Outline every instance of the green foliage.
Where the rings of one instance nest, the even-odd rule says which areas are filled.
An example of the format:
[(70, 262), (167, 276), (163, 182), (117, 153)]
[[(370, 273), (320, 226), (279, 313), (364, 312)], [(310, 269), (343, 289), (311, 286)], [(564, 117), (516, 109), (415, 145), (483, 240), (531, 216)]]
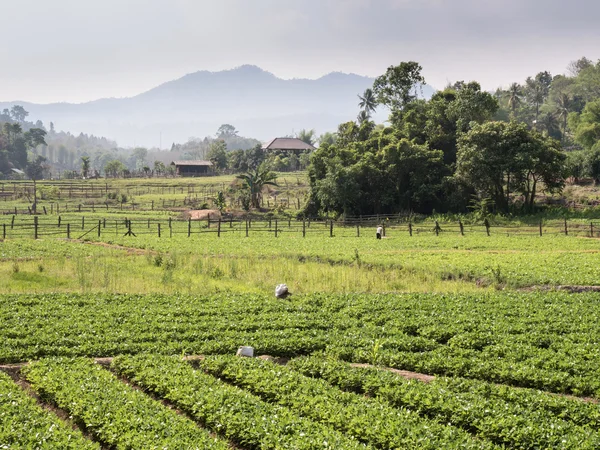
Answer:
[(269, 185), (273, 186), (277, 186), (276, 182), (277, 176), (274, 172), (271, 172), (270, 166), (263, 164), (253, 171), (237, 176), (238, 179), (242, 180), (244, 184), (244, 188), (248, 191), (250, 199), (251, 206), (258, 209), (260, 205), (261, 194), (264, 187)]
[(418, 447), (424, 449), (455, 448), (493, 448), (488, 442), (475, 440), (465, 432), (450, 426), (444, 426), (424, 418), (409, 410), (394, 409), (382, 402), (351, 393), (342, 392), (322, 381), (313, 379), (268, 361), (230, 357), (206, 358), (198, 363), (201, 368), (250, 391), (267, 401), (274, 402), (312, 420), (325, 423), (338, 430), (376, 448), (411, 448), (418, 443)]
[(228, 167), (228, 162), (227, 147), (224, 141), (219, 140), (212, 143), (208, 152), (207, 157), (213, 164), (214, 168), (218, 171), (222, 171)]
[(53, 414), (41, 408), (36, 401), (12, 381), (6, 373), (0, 372), (0, 416), (0, 441), (4, 448), (58, 448), (67, 450), (92, 449), (100, 449), (99, 445), (84, 438), (81, 432), (74, 430)]
[(564, 162), (566, 158), (555, 141), (543, 137), (537, 133), (529, 131), (524, 123), (489, 122), (474, 127), (460, 138), (457, 162), (457, 176), (474, 186), (482, 197), (490, 197), (499, 211), (508, 212), (511, 204), (511, 192), (518, 192), (522, 194), (524, 208), (529, 211), (533, 209), (539, 183), (548, 191), (553, 192), (562, 189), (564, 182)]
[(316, 423), (295, 414), (288, 409), (262, 401), (257, 397), (243, 390), (233, 387), (218, 379), (193, 369), (185, 362), (178, 358), (146, 355), (139, 357), (119, 357), (113, 363), (114, 369), (133, 380), (137, 384), (169, 401), (215, 432), (245, 448), (276, 449), (284, 448), (303, 449), (323, 448), (328, 449), (353, 449), (366, 448), (355, 441), (331, 429), (325, 424)]
[(416, 91), (420, 85), (425, 83), (425, 79), (421, 74), (422, 67), (414, 61), (404, 62), (397, 66), (391, 66), (387, 69), (386, 73), (375, 80), (372, 90), (379, 103), (389, 107), (392, 111), (397, 110), (401, 110), (407, 105), (417, 98)]
[(600, 141), (600, 99), (595, 101), (587, 103), (582, 113), (579, 115), (575, 113), (569, 117), (569, 123), (575, 134), (575, 138), (585, 149), (590, 149)]
[(323, 379), (345, 391), (354, 392), (376, 398), (397, 408), (405, 408), (417, 411), (422, 415), (440, 423), (451, 424), (499, 445), (509, 448), (535, 449), (539, 448), (568, 449), (597, 448), (600, 437), (592, 428), (598, 423), (598, 414), (595, 406), (574, 399), (564, 398), (533, 390), (516, 389), (485, 382), (459, 379), (435, 378), (427, 383), (402, 377), (390, 372), (371, 368), (357, 368), (335, 359), (315, 356), (293, 359), (288, 366), (308, 376)]
[(100, 441), (113, 448), (147, 449), (149, 442), (160, 448), (183, 448), (228, 449), (227, 444), (212, 437), (205, 431), (200, 429), (193, 422), (147, 396), (142, 392), (124, 384), (112, 374), (90, 360), (82, 359), (50, 359), (36, 362), (26, 367), (24, 371), (26, 377), (41, 396), (64, 409)]

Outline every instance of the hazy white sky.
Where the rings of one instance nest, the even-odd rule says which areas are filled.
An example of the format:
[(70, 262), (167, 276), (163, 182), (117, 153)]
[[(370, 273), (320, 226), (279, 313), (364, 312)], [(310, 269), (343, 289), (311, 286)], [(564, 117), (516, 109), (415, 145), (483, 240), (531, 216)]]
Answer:
[(374, 0), (0, 0), (0, 22), (4, 43), (0, 48), (0, 101), (20, 100), (44, 103), (58, 101), (80, 102), (105, 97), (133, 96), (166, 81), (200, 70), (221, 70), (245, 64), (255, 64), (283, 78), (315, 78), (332, 71), (352, 72), (373, 77), (383, 73), (387, 66), (414, 59), (422, 64), (427, 83), (440, 88), (452, 80), (478, 80), (487, 90), (521, 80), (543, 69), (562, 74), (569, 62), (582, 56), (595, 60), (600, 58), (600, 0)]

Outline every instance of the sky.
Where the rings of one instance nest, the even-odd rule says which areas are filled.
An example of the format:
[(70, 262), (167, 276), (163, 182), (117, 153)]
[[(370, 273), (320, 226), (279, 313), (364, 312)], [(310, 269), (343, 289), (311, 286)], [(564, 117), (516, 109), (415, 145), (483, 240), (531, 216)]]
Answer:
[(600, 0), (399, 0), (5, 0), (0, 0), (0, 26), (5, 44), (0, 47), (0, 101), (61, 102), (83, 102), (106, 97), (130, 97), (168, 81), (199, 70), (219, 71), (247, 64), (256, 65), (282, 78), (317, 78), (332, 71), (349, 72), (375, 77), (383, 73), (387, 67), (408, 60), (419, 61), (428, 84), (439, 89), (456, 80), (479, 81), (484, 89), (493, 90), (544, 70), (553, 74), (564, 73), (569, 62), (584, 56), (595, 61), (600, 59)]

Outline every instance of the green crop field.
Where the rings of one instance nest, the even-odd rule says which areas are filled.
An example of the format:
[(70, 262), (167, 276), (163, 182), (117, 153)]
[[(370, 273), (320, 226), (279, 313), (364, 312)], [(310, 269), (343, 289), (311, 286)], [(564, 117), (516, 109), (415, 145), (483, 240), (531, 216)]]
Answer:
[[(37, 216), (23, 213), (26, 186), (4, 186), (6, 210), (17, 208), (19, 213), (0, 215), (0, 448), (91, 448), (388, 449), (493, 449), (600, 449), (600, 327), (600, 243), (594, 211), (587, 216), (514, 221), (504, 218), (492, 220), (489, 236), (482, 221), (463, 219), (463, 235), (457, 218), (436, 218), (379, 217), (386, 226), (386, 238), (375, 240), (375, 219), (298, 221), (292, 208), (246, 216), (238, 211), (208, 220), (184, 220), (183, 211), (196, 205), (189, 198), (204, 197), (233, 178), (192, 180), (192, 187), (173, 180), (115, 181), (108, 190), (135, 197), (132, 201), (92, 207), (92, 191), (107, 191), (105, 182), (46, 184), (50, 197)], [(289, 197), (301, 195), (304, 178), (288, 175)], [(239, 346), (252, 346), (261, 359), (234, 357)], [(274, 287), (285, 282), (293, 295), (285, 299), (275, 299)]]

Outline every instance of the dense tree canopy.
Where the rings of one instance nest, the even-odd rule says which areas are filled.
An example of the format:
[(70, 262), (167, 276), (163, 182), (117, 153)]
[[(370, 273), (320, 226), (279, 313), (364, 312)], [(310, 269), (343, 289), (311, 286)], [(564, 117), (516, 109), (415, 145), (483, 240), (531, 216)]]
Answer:
[(367, 115), (370, 93), (359, 95), (361, 111), (357, 121), (341, 124), (334, 140), (325, 140), (312, 156), (309, 171), (311, 195), (304, 212), (311, 215), (326, 211), (350, 215), (394, 212), (409, 210), (422, 212), (441, 211), (466, 211), (470, 203), (491, 202), (497, 212), (532, 211), (540, 192), (554, 193), (561, 190), (568, 175), (575, 179), (589, 175), (600, 182), (600, 64), (583, 58), (570, 65), (571, 74), (554, 76), (545, 70), (527, 78), (523, 84), (512, 83), (507, 90), (499, 89), (493, 94), (483, 91), (478, 83), (459, 81), (434, 94), (430, 100), (418, 99), (418, 87), (424, 82), (419, 63), (408, 62), (388, 68), (385, 74), (376, 79), (372, 91), (377, 102), (390, 108), (389, 126), (375, 125)]

